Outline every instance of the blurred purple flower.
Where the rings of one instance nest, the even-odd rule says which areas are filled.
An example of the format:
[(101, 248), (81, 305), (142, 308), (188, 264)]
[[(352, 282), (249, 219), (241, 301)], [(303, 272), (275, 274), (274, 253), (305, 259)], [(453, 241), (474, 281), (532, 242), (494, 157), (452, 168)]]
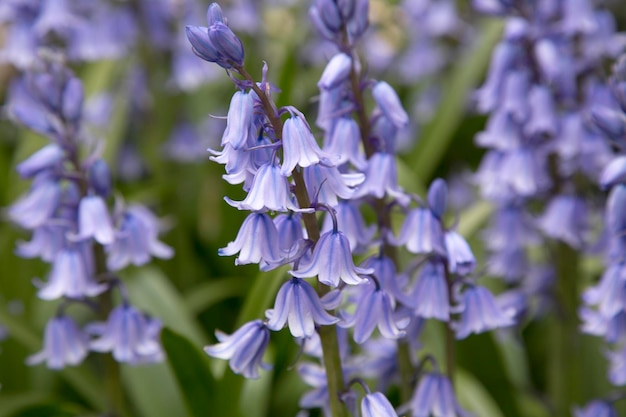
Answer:
[(51, 369), (61, 369), (68, 365), (72, 366), (80, 364), (89, 352), (88, 337), (76, 324), (71, 317), (63, 315), (58, 315), (49, 320), (46, 326), (44, 337), (44, 346), (43, 350), (27, 358), (25, 362), (29, 365), (34, 365), (45, 362), (47, 367)]

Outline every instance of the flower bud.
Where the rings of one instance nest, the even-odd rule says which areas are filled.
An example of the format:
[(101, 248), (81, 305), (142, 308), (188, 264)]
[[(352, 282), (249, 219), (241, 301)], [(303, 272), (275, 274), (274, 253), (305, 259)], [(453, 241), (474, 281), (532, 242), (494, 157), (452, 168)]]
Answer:
[(440, 219), (443, 215), (446, 209), (447, 195), (447, 186), (445, 181), (440, 178), (436, 178), (432, 183), (428, 191), (428, 203), (429, 207), (435, 216)]
[(372, 93), (375, 101), (382, 112), (396, 127), (400, 128), (407, 127), (409, 119), (408, 115), (404, 109), (397, 94), (389, 84), (383, 81), (379, 81), (373, 88)]
[(82, 114), (84, 94), (83, 86), (80, 80), (75, 77), (71, 77), (67, 82), (63, 90), (61, 106), (61, 112), (64, 119), (74, 123), (78, 122)]
[(89, 168), (89, 185), (96, 193), (104, 198), (108, 197), (112, 188), (111, 183), (111, 176), (109, 168), (106, 162), (101, 159), (97, 159)]
[(219, 54), (213, 45), (208, 35), (208, 30), (206, 27), (186, 25), (186, 35), (190, 43), (191, 43), (193, 52), (200, 58), (210, 62), (217, 62), (220, 58)]
[(218, 3), (212, 3), (209, 7), (206, 14), (208, 25), (209, 27), (218, 22), (226, 24), (221, 8)]
[(615, 110), (607, 108), (596, 108), (591, 111), (592, 120), (599, 129), (611, 139), (617, 141), (626, 139), (626, 116)]
[(216, 62), (221, 66), (228, 69), (233, 63), (239, 66), (243, 65), (244, 55), (244, 49), (241, 41), (228, 26), (220, 22), (217, 22), (209, 27), (208, 36), (216, 50), (220, 54), (222, 59)]

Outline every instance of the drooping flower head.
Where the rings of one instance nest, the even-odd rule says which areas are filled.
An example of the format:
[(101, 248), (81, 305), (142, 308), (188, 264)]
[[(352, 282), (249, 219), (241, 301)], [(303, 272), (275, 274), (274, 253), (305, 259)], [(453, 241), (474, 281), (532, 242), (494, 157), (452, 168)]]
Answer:
[(262, 360), (269, 341), (269, 331), (266, 325), (259, 320), (255, 320), (247, 323), (231, 335), (227, 335), (220, 332), (216, 332), (219, 343), (204, 347), (206, 353), (217, 358), (229, 360), (229, 364), (234, 373), (241, 374), (247, 378), (259, 378), (258, 368), (268, 368)]

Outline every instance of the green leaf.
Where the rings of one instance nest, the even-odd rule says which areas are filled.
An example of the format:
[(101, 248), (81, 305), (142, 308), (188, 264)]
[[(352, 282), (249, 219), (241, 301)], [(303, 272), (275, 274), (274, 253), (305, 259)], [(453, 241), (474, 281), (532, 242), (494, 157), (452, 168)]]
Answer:
[(193, 314), (186, 304), (185, 300), (179, 292), (158, 268), (151, 267), (144, 267), (124, 274), (132, 304), (161, 319), (165, 326), (175, 329), (198, 346), (204, 346), (207, 342), (207, 338), (203, 330), (195, 319)]
[(459, 218), (460, 218), (458, 230), (459, 233), (469, 239), (472, 236), (479, 231), (493, 212), (493, 206), (488, 202), (479, 200), (467, 209), (460, 213)]
[(264, 317), (264, 313), (266, 309), (271, 307), (273, 301), (278, 289), (285, 279), (287, 267), (282, 267), (270, 272), (261, 272), (256, 276), (245, 301), (237, 321), (237, 328), (247, 322), (255, 319)]
[(231, 278), (225, 278), (202, 283), (194, 287), (190, 290), (186, 292), (184, 296), (186, 305), (190, 312), (196, 315), (218, 303), (228, 298), (244, 295), (250, 284), (244, 279), (237, 277)]
[[(104, 390), (101, 383), (91, 374), (85, 368), (80, 367), (76, 368), (65, 368), (57, 373), (67, 382), (86, 400), (96, 409), (103, 410), (105, 405), (103, 394)], [(42, 344), (41, 338), (31, 329), (26, 324), (12, 316), (4, 309), (0, 308), (0, 323), (7, 328), (13, 339), (29, 350), (34, 352), (41, 348)]]
[(457, 396), (462, 406), (477, 416), (484, 417), (504, 417), (504, 416), (494, 400), (482, 384), (471, 374), (463, 370), (457, 368), (455, 379)]
[(419, 141), (406, 160), (411, 161), (414, 168), (414, 174), (418, 181), (427, 181), (440, 163), (442, 158), (463, 118), (469, 92), (475, 87), (482, 76), (490, 60), (492, 49), (500, 38), (503, 22), (494, 20), (485, 22), (476, 45), (468, 50), (466, 54), (460, 59), (447, 81), (442, 100), (432, 121), (424, 127), (423, 132)]
[(168, 358), (168, 362), (176, 377), (181, 392), (184, 397), (190, 415), (196, 417), (204, 417), (216, 415), (216, 406), (218, 402), (216, 389), (217, 384), (211, 373), (206, 355), (195, 345), (184, 337), (167, 328), (162, 330), (161, 339)]
[(47, 403), (45, 404), (32, 404), (20, 409), (14, 413), (8, 415), (11, 417), (43, 417), (41, 416), (50, 417), (74, 417), (84, 415), (84, 410), (77, 405), (71, 404), (63, 404)]
[(6, 395), (8, 394), (0, 395), (0, 417), (5, 417), (13, 415), (18, 411), (28, 406), (31, 406), (35, 404), (41, 404), (50, 400), (50, 395), (39, 392), (31, 391), (25, 393)]
[(184, 402), (178, 390), (175, 377), (171, 369), (164, 363), (132, 366), (128, 365), (121, 366), (121, 372), (123, 384), (133, 407), (139, 411), (141, 416), (146, 417), (159, 417), (186, 416)]

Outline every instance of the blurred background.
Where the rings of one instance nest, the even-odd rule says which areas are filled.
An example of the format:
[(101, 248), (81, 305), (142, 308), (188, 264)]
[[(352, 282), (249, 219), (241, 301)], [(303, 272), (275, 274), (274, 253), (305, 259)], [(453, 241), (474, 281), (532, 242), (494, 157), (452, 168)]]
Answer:
[[(224, 362), (205, 357), (200, 347), (215, 342), (215, 329), (229, 333), (244, 322), (264, 315), (285, 275), (284, 269), (262, 274), (255, 265), (235, 267), (233, 258), (220, 258), (216, 251), (234, 238), (246, 214), (225, 204), (223, 195), (239, 201), (245, 193), (222, 180), (223, 167), (208, 160), (207, 148), (218, 149), (233, 88), (224, 70), (194, 57), (184, 35), (184, 24), (205, 25), (206, 2), (191, 0), (66, 0), (80, 20), (72, 30), (86, 23), (100, 34), (78, 33), (76, 44), (54, 27), (40, 36), (46, 42), (67, 43), (69, 65), (84, 82), (89, 134), (103, 140), (105, 158), (111, 165), (116, 188), (126, 201), (147, 204), (167, 226), (161, 238), (177, 252), (171, 260), (155, 260), (148, 266), (126, 268), (121, 275), (128, 285), (132, 302), (162, 320), (165, 326), (191, 342), (178, 344), (182, 356), (192, 355), (212, 370), (202, 386), (186, 387), (215, 407), (209, 416), (296, 416), (299, 397), (308, 389), (293, 368), (299, 349), (286, 330), (273, 335), (267, 359), (275, 367), (252, 382), (232, 374)], [(477, 14), (467, 1), (437, 0), (370, 0), (371, 26), (359, 49), (370, 77), (394, 85), (412, 119), (400, 142), (400, 183), (406, 190), (423, 195), (432, 178), (449, 179), (451, 204), (481, 266), (480, 231), (490, 215), (490, 206), (479, 198), (472, 179), (484, 151), (474, 144), (474, 135), (485, 127), (486, 117), (475, 112), (472, 94), (483, 82), (493, 48), (501, 36), (502, 20)], [(45, 278), (49, 265), (15, 256), (16, 243), (30, 237), (1, 216), (0, 227), (0, 416), (96, 416), (102, 405), (101, 354), (92, 353), (82, 365), (57, 371), (24, 365), (25, 358), (41, 349), (44, 325), (59, 304), (37, 299), (33, 278)], [(546, 349), (551, 317), (536, 305), (536, 318), (504, 338), (496, 332), (472, 337), (456, 344), (460, 374), (457, 390), (463, 404), (483, 417), (540, 417), (550, 415), (544, 396), (551, 367)], [(275, 95), (278, 105), (294, 105), (313, 121), (317, 112), (317, 82), (332, 52), (318, 37), (307, 18), (308, 0), (234, 0), (220, 2), (231, 28), (244, 41), (247, 68), (260, 80), (263, 60), (269, 65), (268, 79), (281, 90)], [(122, 380), (132, 416), (163, 417), (192, 415), (170, 364), (122, 366)], [(47, 141), (12, 122), (4, 110), (0, 119), (0, 209), (10, 206), (30, 185), (13, 168)], [(0, 100), (5, 101), (13, 78), (22, 70), (16, 63), (14, 29), (19, 25), (35, 24), (52, 0), (31, 1), (3, 0), (0, 6)], [(586, 354), (570, 366), (579, 367), (584, 377), (578, 405), (609, 391), (602, 341), (583, 335)], [(618, 28), (626, 29), (626, 8), (620, 0), (603, 2), (616, 15)], [(603, 264), (591, 260), (585, 267), (583, 288), (598, 280)], [(78, 320), (89, 312), (77, 308), (72, 314)], [(18, 57), (29, 59), (23, 45)], [(435, 348), (440, 341), (426, 336)], [(189, 384), (203, 380), (190, 376)], [(228, 413), (218, 408), (230, 404)], [(32, 45), (34, 54), (41, 45)]]

